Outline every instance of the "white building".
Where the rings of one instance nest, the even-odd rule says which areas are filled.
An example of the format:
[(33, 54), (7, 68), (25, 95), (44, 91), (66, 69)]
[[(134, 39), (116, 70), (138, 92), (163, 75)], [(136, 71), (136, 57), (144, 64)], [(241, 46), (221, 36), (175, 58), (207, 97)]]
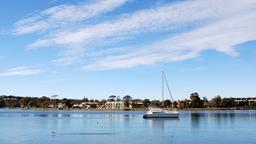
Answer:
[(75, 104), (71, 107), (76, 108), (88, 108), (86, 109), (91, 108), (97, 108), (98, 107), (98, 103), (96, 102), (83, 102), (80, 104)]
[(250, 97), (246, 98), (234, 98), (234, 102), (238, 104), (244, 102), (248, 102), (249, 106), (254, 103), (256, 103), (256, 97)]
[(107, 107), (105, 108), (112, 109), (120, 109), (124, 108), (124, 102), (122, 101), (109, 101), (107, 102), (106, 102), (105, 106)]
[(65, 108), (66, 106), (66, 105), (62, 103), (58, 103), (57, 107), (60, 108)]
[(80, 107), (89, 108), (97, 108), (98, 107), (98, 103), (96, 102), (84, 102), (80, 104)]

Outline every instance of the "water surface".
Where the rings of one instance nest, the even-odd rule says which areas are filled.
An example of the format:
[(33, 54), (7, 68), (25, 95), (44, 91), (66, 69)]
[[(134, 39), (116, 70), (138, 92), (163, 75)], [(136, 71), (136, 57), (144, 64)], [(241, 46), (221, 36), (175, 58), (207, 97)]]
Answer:
[(0, 110), (0, 144), (67, 144), (71, 143), (76, 144), (96, 144), (100, 143), (111, 144), (181, 144), (189, 143), (206, 144), (214, 144), (218, 143), (225, 144), (242, 144), (240, 143), (252, 144), (256, 144), (256, 111), (196, 111), (192, 112), (186, 111), (182, 111), (179, 119), (143, 119), (142, 117), (144, 112), (140, 111), (44, 111), (22, 110)]

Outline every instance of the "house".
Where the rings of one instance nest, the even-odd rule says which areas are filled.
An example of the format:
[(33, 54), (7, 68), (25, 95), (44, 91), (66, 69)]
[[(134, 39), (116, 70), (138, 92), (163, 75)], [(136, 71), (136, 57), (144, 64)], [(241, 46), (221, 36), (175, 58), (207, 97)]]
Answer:
[(98, 106), (99, 106), (97, 102), (83, 102), (80, 104), (75, 104), (71, 107), (76, 108), (87, 108), (85, 109), (94, 108), (98, 108)]
[(244, 102), (248, 102), (248, 104), (249, 106), (254, 103), (256, 103), (256, 97), (249, 97), (245, 98), (234, 98), (234, 102), (237, 104), (244, 103)]
[(124, 108), (124, 102), (122, 101), (107, 101), (105, 105), (106, 108), (111, 109), (120, 109)]
[(49, 104), (49, 106), (47, 107), (51, 108), (55, 108), (55, 105), (53, 104)]
[(98, 107), (98, 103), (96, 102), (84, 102), (80, 104), (79, 107), (82, 108), (88, 108), (86, 109), (91, 108), (97, 108)]
[(61, 109), (66, 107), (66, 104), (60, 103), (58, 103), (57, 107)]
[(74, 108), (80, 108), (80, 104), (75, 104), (71, 107)]
[(129, 107), (139, 108), (144, 106), (143, 101), (144, 100), (137, 99), (133, 99), (135, 100), (131, 100)]

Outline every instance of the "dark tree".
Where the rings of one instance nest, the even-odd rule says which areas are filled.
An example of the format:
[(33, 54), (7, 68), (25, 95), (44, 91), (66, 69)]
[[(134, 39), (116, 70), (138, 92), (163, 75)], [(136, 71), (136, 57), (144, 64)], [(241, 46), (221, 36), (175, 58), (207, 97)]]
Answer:
[(13, 99), (8, 99), (10, 100), (6, 100), (5, 103), (5, 107), (14, 108), (20, 107), (20, 105), (18, 101)]
[(129, 107), (130, 103), (130, 102), (132, 99), (133, 98), (129, 95), (127, 95), (123, 97), (124, 102), (124, 106), (127, 107)]
[(164, 107), (172, 107), (172, 102), (169, 100), (165, 100), (164, 103)]
[(194, 92), (196, 93), (192, 93), (190, 97), (191, 101), (191, 105), (189, 105), (193, 108), (198, 108), (202, 107), (202, 103), (198, 93)]
[(232, 98), (223, 98), (221, 101), (221, 106), (224, 107), (233, 107), (234, 105), (234, 99)]
[(33, 98), (29, 101), (28, 106), (29, 107), (34, 108), (38, 107), (36, 99), (37, 98)]
[(82, 101), (85, 102), (89, 102), (89, 99), (86, 97), (84, 97)]
[(158, 107), (162, 106), (162, 103), (158, 100), (152, 100), (150, 104), (150, 105), (154, 107)]
[(108, 101), (115, 101), (116, 100), (116, 96), (114, 95), (112, 95), (108, 97)]
[(173, 108), (177, 108), (178, 106), (178, 105), (177, 101), (174, 101), (173, 104)]
[(0, 100), (0, 108), (1, 108), (5, 107), (5, 103), (3, 99), (1, 97)]
[(146, 109), (150, 104), (151, 103), (149, 99), (144, 99), (143, 101), (143, 105)]
[(69, 108), (72, 107), (71, 102), (69, 99), (65, 98), (64, 97), (61, 101), (61, 103), (65, 105), (65, 106)]
[(211, 100), (211, 105), (214, 107), (221, 107), (221, 102), (222, 100), (220, 96), (219, 95), (215, 97)]

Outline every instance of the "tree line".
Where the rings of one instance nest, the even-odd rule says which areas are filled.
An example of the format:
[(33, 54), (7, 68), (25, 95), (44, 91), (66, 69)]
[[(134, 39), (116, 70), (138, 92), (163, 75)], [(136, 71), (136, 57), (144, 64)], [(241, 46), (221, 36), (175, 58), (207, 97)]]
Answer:
[(223, 98), (219, 95), (218, 95), (210, 100), (209, 101), (206, 97), (200, 98), (200, 97), (198, 93), (192, 93), (190, 96), (190, 100), (186, 99), (182, 101), (184, 105), (182, 106), (185, 108), (224, 108), (241, 107), (256, 107), (256, 102), (254, 102), (250, 103), (250, 102), (246, 100), (237, 102), (236, 103), (235, 98), (229, 97), (231, 98)]
[(109, 99), (96, 100), (98, 99), (89, 99), (85, 97), (82, 99), (68, 99), (66, 98), (58, 99), (56, 94), (50, 98), (45, 96), (39, 97), (30, 97), (12, 96), (8, 96), (4, 95), (0, 96), (0, 108), (54, 108), (58, 107), (58, 104), (64, 104), (66, 108), (72, 108), (73, 105), (78, 104), (85, 102), (89, 102), (96, 103), (100, 106), (104, 106), (107, 101), (123, 101), (125, 107), (129, 107), (130, 105), (134, 108), (138, 108), (157, 107), (172, 108), (170, 107), (181, 108), (221, 108), (244, 107), (248, 107), (248, 106), (256, 108), (256, 102), (250, 103), (247, 101), (242, 101), (238, 103), (234, 101), (234, 98), (222, 98), (221, 96), (217, 96), (209, 100), (205, 97), (200, 97), (198, 93), (192, 93), (189, 99), (174, 101), (173, 102), (168, 99), (164, 100), (163, 102), (159, 100), (155, 100), (145, 99), (144, 100), (138, 99), (134, 99), (129, 95), (127, 95), (122, 98), (118, 96), (112, 95), (107, 98)]

